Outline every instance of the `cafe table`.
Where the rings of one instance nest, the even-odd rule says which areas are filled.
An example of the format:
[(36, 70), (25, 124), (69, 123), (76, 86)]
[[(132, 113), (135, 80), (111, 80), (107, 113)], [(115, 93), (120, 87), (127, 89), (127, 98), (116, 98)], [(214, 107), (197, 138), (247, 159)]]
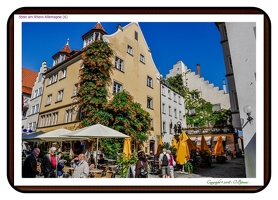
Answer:
[(93, 177), (95, 173), (101, 173), (104, 171), (100, 169), (94, 169), (96, 168), (89, 170), (90, 175)]

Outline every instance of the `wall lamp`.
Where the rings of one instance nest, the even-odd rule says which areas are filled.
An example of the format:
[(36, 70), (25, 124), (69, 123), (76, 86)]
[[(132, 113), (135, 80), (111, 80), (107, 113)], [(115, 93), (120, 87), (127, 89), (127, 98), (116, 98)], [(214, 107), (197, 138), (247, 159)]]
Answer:
[(248, 105), (244, 107), (243, 110), (247, 115), (247, 120), (245, 124), (244, 124), (242, 128), (243, 128), (247, 125), (248, 121), (250, 124), (253, 119), (251, 116), (252, 110), (251, 106)]

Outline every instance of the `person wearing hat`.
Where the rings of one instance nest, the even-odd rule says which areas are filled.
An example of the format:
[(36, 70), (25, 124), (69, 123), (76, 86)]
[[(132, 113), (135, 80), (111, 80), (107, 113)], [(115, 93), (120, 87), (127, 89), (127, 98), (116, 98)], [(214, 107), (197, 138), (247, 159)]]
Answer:
[(65, 164), (67, 161), (61, 158), (63, 154), (63, 153), (62, 151), (58, 151), (58, 155), (57, 153), (58, 159), (57, 174), (58, 178), (63, 178), (63, 169), (65, 165)]

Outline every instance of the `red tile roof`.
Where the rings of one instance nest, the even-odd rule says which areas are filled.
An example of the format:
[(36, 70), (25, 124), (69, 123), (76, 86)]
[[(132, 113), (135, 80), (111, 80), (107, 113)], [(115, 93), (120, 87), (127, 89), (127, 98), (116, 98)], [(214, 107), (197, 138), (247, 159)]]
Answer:
[(26, 68), (22, 68), (22, 93), (26, 93), (31, 95), (32, 91), (32, 88), (35, 82), (38, 75), (38, 72), (36, 72), (32, 70)]
[(93, 29), (96, 29), (104, 31), (106, 34), (106, 32), (100, 22), (98, 22)]
[(59, 51), (65, 53), (70, 53), (71, 51), (71, 50), (68, 44), (67, 44)]

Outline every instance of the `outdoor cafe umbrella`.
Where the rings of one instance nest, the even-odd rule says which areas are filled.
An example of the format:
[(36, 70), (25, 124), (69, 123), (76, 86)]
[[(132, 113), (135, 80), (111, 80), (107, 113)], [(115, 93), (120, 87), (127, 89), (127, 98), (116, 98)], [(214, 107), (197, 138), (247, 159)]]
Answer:
[(31, 141), (40, 141), (42, 140), (36, 137), (42, 134), (44, 134), (44, 132), (42, 131), (40, 131), (38, 132), (28, 134), (24, 133), (22, 135), (22, 140)]
[(177, 145), (177, 141), (175, 137), (173, 137), (172, 140), (172, 148), (176, 148), (176, 150), (178, 146)]
[(131, 153), (131, 138), (124, 138), (123, 151), (124, 155), (128, 158), (130, 157)]
[(190, 159), (190, 154), (187, 142), (188, 138), (189, 139), (187, 135), (186, 135), (183, 131), (179, 137), (178, 148), (176, 154), (176, 162), (181, 165), (183, 165), (185, 162), (185, 158), (186, 160)]
[[(98, 142), (99, 138), (129, 138), (129, 136), (122, 133), (106, 126), (102, 125), (98, 123), (98, 124), (93, 125), (76, 130), (66, 134), (60, 135), (63, 137), (70, 137), (68, 138), (74, 137), (95, 138), (97, 139), (97, 153), (98, 151)], [(96, 161), (96, 167), (97, 165), (97, 160), (95, 157)]]
[(157, 151), (156, 155), (159, 156), (160, 154), (161, 149), (162, 145), (162, 136), (160, 136), (159, 142), (157, 147)]
[(215, 156), (220, 156), (224, 154), (224, 150), (222, 142), (223, 141), (222, 136), (218, 136), (216, 146), (215, 144), (214, 153)]
[(210, 150), (208, 146), (204, 137), (204, 135), (202, 135), (201, 142), (200, 150), (202, 151), (206, 151), (210, 154), (211, 154)]

